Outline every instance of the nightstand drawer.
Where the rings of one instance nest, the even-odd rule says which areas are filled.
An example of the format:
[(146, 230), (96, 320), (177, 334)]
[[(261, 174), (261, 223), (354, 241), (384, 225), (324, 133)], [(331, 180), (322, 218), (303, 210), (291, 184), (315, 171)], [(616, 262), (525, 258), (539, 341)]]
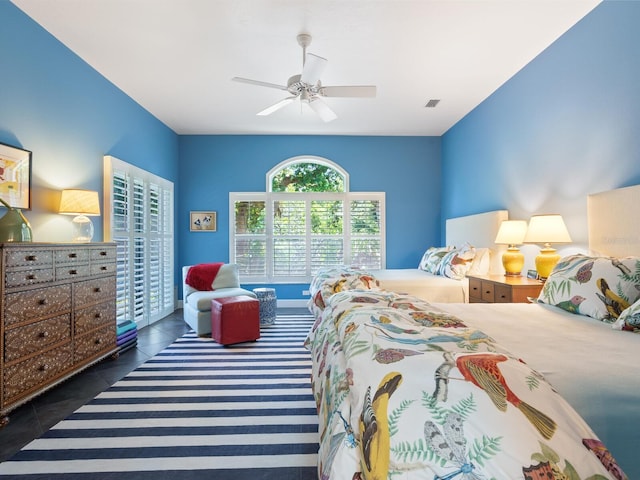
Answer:
[(481, 284), (481, 296), (482, 300), (486, 302), (493, 303), (495, 298), (494, 284), (490, 282), (486, 282), (482, 281)]
[(510, 286), (495, 284), (494, 287), (494, 303), (512, 303), (512, 290)]

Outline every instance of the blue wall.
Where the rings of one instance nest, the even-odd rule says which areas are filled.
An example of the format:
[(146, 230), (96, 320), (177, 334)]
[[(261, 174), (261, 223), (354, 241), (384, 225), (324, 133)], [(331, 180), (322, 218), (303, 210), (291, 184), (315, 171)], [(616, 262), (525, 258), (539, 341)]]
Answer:
[[(303, 155), (324, 157), (338, 164), (350, 174), (350, 191), (386, 191), (387, 267), (392, 268), (416, 267), (426, 247), (438, 243), (440, 232), (440, 137), (361, 137), (339, 136), (231, 136), (180, 136), (180, 191), (176, 215), (180, 218), (178, 233), (180, 248), (179, 265), (186, 265), (208, 261), (227, 261), (229, 254), (229, 192), (265, 192), (267, 172), (286, 159)], [(214, 233), (189, 232), (189, 210), (215, 210), (218, 215), (218, 230)], [(301, 285), (288, 286), (276, 285), (278, 298), (301, 298)]]
[(511, 218), (528, 220), (535, 213), (559, 213), (563, 215), (576, 247), (587, 247), (587, 194), (640, 183), (640, 56), (637, 49), (640, 44), (640, 2), (605, 1), (547, 49), (443, 136), (443, 218), (498, 208), (508, 208)]
[[(71, 238), (71, 218), (57, 214), (60, 190), (64, 188), (83, 188), (99, 191), (102, 199), (103, 155), (112, 155), (175, 182), (178, 176), (178, 136), (79, 58), (7, 0), (0, 0), (0, 63), (2, 70), (0, 77), (0, 142), (32, 151), (32, 209), (24, 212), (32, 226), (34, 240), (47, 242), (66, 241)], [(96, 241), (103, 238), (103, 216), (94, 218)]]

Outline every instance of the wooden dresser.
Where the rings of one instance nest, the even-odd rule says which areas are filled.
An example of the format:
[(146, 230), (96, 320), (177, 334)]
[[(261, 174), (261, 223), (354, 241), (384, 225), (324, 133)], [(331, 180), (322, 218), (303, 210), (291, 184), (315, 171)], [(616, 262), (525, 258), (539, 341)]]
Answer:
[(116, 288), (116, 245), (111, 243), (63, 244), (35, 243), (2, 243), (0, 247), (0, 270), (2, 274), (0, 285), (0, 425), (6, 424), (10, 411), (90, 365), (116, 352), (115, 292)]

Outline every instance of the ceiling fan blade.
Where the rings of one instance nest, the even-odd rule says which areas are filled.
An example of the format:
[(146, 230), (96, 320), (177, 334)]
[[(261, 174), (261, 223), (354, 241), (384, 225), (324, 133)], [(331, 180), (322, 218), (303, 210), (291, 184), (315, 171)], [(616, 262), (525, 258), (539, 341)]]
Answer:
[(272, 113), (284, 107), (294, 101), (298, 97), (292, 96), (283, 99), (269, 107), (257, 113), (257, 115), (262, 116), (270, 115)]
[(302, 82), (311, 85), (316, 85), (319, 80), (321, 75), (325, 68), (328, 61), (324, 58), (310, 53), (307, 53), (300, 80)]
[(317, 97), (309, 99), (309, 105), (320, 117), (324, 122), (329, 122), (337, 118), (337, 116), (325, 102), (321, 99)]
[(362, 86), (324, 86), (320, 88), (320, 94), (326, 97), (343, 97), (366, 98), (376, 97), (376, 86), (364, 85)]
[(281, 90), (288, 91), (286, 86), (265, 82), (255, 80), (239, 77), (233, 77), (232, 80), (237, 82), (266, 87), (279, 89)]

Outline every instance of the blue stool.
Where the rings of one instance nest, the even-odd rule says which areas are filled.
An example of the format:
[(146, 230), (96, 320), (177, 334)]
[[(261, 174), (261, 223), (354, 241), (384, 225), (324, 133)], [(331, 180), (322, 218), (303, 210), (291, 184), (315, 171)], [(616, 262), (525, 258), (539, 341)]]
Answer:
[(271, 325), (275, 322), (276, 316), (277, 302), (276, 291), (272, 288), (256, 288), (252, 290), (256, 295), (259, 302), (259, 311), (260, 325)]

